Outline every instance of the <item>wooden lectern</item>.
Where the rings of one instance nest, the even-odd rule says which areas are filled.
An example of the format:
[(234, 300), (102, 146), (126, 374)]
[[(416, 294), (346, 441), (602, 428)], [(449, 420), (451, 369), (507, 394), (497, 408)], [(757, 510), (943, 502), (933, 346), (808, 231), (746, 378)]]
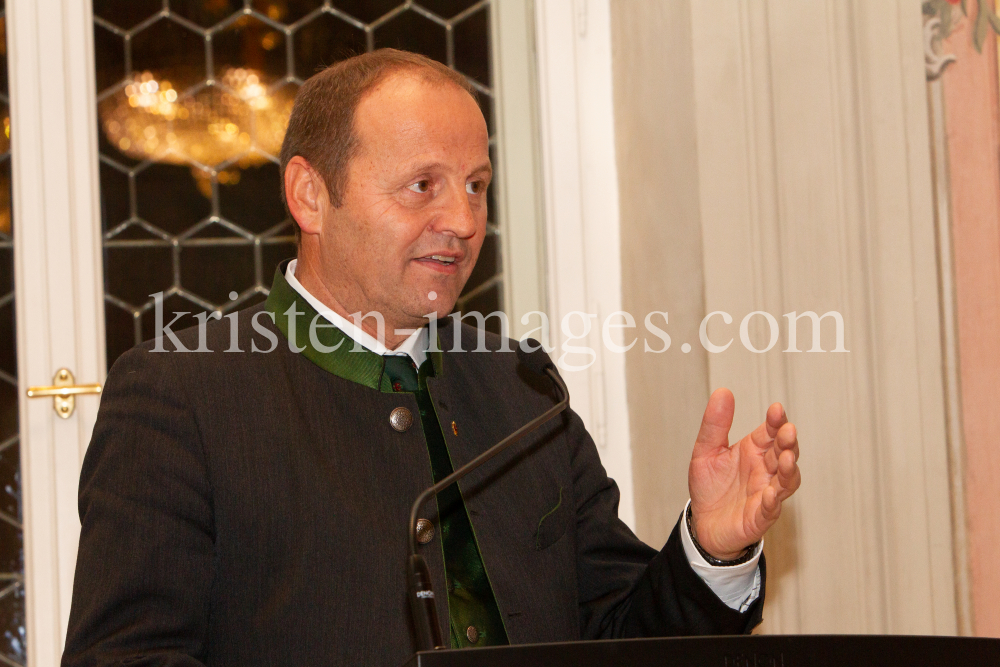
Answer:
[(665, 638), (590, 641), (418, 652), (403, 667), (738, 667), (1000, 667), (1000, 639), (922, 636), (829, 635), (741, 636)]

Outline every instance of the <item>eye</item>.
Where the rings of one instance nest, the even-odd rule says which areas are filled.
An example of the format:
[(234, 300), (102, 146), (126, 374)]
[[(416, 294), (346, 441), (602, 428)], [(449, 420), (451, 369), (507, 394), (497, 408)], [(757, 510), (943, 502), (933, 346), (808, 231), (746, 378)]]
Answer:
[(430, 188), (430, 181), (425, 179), (416, 182), (408, 186), (408, 189), (417, 193), (427, 193)]
[(466, 190), (468, 194), (473, 195), (481, 194), (485, 188), (483, 181), (471, 181), (466, 184)]

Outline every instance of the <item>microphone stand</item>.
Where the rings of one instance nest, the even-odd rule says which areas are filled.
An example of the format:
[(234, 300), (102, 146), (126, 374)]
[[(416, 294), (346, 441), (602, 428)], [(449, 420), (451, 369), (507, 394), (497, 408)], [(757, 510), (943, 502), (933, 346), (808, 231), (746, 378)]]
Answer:
[(425, 558), (418, 553), (415, 529), (420, 508), (426, 501), (499, 454), (521, 438), (566, 409), (569, 403), (568, 390), (550, 362), (543, 370), (553, 381), (562, 397), (558, 403), (464, 465), (421, 493), (412, 506), (409, 523), (409, 556), (407, 564), (407, 577), (409, 588), (409, 599), (416, 632), (418, 651), (424, 651), (445, 648), (442, 638), (436, 610), (433, 588)]

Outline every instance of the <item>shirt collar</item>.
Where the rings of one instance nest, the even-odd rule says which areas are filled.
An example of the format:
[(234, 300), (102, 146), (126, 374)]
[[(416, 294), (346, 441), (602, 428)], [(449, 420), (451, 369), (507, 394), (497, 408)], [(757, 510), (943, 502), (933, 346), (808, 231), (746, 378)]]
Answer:
[(381, 356), (409, 356), (418, 368), (425, 362), (429, 346), (428, 327), (422, 327), (412, 332), (397, 348), (390, 350), (381, 342), (350, 321), (332, 310), (313, 296), (295, 277), (297, 258), (289, 262), (284, 274), (286, 282), (296, 292), (325, 319), (338, 328), (359, 345)]

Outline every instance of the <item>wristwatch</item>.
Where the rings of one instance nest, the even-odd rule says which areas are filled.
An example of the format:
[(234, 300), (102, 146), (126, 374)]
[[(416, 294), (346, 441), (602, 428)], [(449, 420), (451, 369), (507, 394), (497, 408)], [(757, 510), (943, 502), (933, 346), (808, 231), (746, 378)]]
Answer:
[(695, 535), (692, 524), (692, 514), (691, 505), (688, 504), (685, 514), (687, 529), (694, 545), (699, 553), (710, 565), (720, 567), (740, 565), (749, 561), (753, 558), (761, 541), (759, 541), (747, 547), (736, 559), (730, 560), (724, 560), (716, 558), (708, 553), (699, 543)]

